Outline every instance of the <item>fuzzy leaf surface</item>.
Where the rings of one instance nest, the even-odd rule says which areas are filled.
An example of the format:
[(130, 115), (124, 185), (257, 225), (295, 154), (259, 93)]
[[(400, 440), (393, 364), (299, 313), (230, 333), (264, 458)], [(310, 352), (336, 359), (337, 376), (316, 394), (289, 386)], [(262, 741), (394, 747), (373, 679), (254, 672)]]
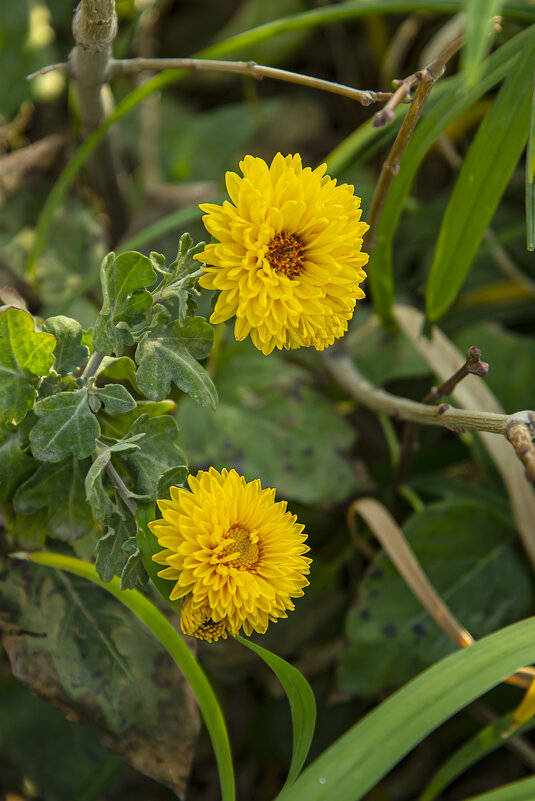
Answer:
[(129, 438), (145, 435), (136, 441), (138, 447), (135, 451), (118, 453), (117, 457), (128, 468), (132, 475), (134, 483), (134, 490), (137, 494), (146, 495), (154, 501), (157, 496), (158, 484), (163, 474), (176, 469), (187, 471), (187, 460), (179, 445), (179, 434), (177, 425), (173, 417), (166, 415), (154, 418), (143, 416), (136, 420), (129, 432)]
[(84, 479), (89, 465), (88, 461), (80, 461), (71, 457), (57, 464), (41, 464), (35, 473), (20, 486), (13, 499), (15, 510), (22, 515), (30, 515), (43, 508), (47, 508), (47, 534), (64, 541), (76, 540), (92, 532), (95, 528), (92, 516), (85, 497)]
[(95, 450), (96, 440), (100, 433), (99, 424), (88, 403), (88, 394), (85, 388), (71, 392), (63, 392), (43, 399), (37, 403), (34, 410), (39, 419), (30, 432), (30, 440), (34, 457), (40, 461), (59, 462), (70, 453), (82, 460)]
[(55, 337), (56, 345), (54, 352), (55, 361), (54, 368), (57, 373), (62, 376), (69, 374), (87, 361), (89, 356), (89, 348), (82, 343), (83, 329), (76, 320), (60, 315), (46, 319), (43, 329)]
[(172, 382), (181, 390), (187, 393), (200, 405), (215, 410), (217, 402), (217, 394), (214, 384), (206, 371), (196, 360), (184, 344), (182, 330), (177, 323), (168, 326), (157, 328), (137, 346), (136, 357), (139, 367), (137, 374), (137, 381), (140, 391), (150, 400), (156, 401), (164, 399), (169, 394)]

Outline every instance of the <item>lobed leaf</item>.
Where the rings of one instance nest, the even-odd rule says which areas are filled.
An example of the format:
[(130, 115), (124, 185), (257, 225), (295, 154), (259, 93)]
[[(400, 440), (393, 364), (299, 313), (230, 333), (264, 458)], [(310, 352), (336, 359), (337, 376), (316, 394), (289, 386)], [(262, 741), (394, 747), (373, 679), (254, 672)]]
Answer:
[(10, 307), (0, 312), (0, 421), (19, 423), (32, 406), (37, 394), (31, 382), (32, 377), (47, 376), (54, 363), (53, 352), (57, 342), (51, 334), (36, 331), (33, 317), (27, 312), (18, 308)]
[(215, 410), (217, 402), (217, 394), (214, 384), (206, 371), (196, 360), (182, 342), (182, 329), (176, 323), (165, 327), (159, 327), (143, 338), (136, 349), (136, 361), (139, 365), (137, 380), (140, 391), (149, 399), (154, 401), (163, 400), (169, 392), (172, 383), (188, 394), (199, 404)]
[(109, 526), (106, 534), (100, 538), (97, 544), (95, 566), (101, 581), (107, 583), (115, 576), (120, 576), (125, 566), (125, 553), (123, 547), (127, 540), (136, 534), (135, 520), (127, 514), (123, 519), (117, 515), (114, 520), (113, 524)]
[(96, 393), (96, 397), (104, 406), (106, 413), (112, 416), (124, 414), (133, 410), (136, 406), (135, 400), (125, 387), (119, 384), (110, 384), (101, 388), (97, 388)]
[(135, 451), (129, 452), (122, 451), (118, 456), (119, 460), (132, 472), (135, 494), (148, 496), (152, 500), (156, 499), (159, 482), (163, 473), (176, 468), (187, 471), (187, 461), (179, 445), (178, 427), (173, 417), (166, 415), (153, 418), (145, 415), (137, 419), (128, 433), (129, 438), (142, 436), (137, 442), (137, 447)]
[(73, 319), (60, 315), (47, 319), (43, 325), (43, 330), (53, 335), (56, 341), (54, 352), (55, 361), (54, 368), (58, 375), (63, 376), (73, 372), (81, 365), (88, 361), (89, 353), (89, 348), (82, 343), (83, 330), (80, 324)]
[(47, 521), (46, 530), (49, 535), (64, 541), (77, 540), (95, 530), (93, 519), (85, 499), (84, 479), (89, 463), (70, 457), (56, 464), (41, 464), (33, 475), (21, 484), (14, 496), (13, 503), (16, 512), (21, 515), (31, 515), (43, 508), (47, 508)]
[(56, 462), (60, 461), (70, 454), (82, 459), (90, 455), (96, 448), (96, 440), (100, 433), (100, 428), (97, 420), (90, 408), (86, 388), (69, 392), (64, 392), (42, 399), (35, 405), (34, 410), (39, 419), (36, 425), (31, 429), (29, 437), (34, 457), (41, 461)]
[(94, 348), (108, 355), (114, 354), (121, 357), (124, 346), (134, 342), (129, 327), (143, 322), (152, 304), (152, 295), (145, 289), (156, 281), (156, 276), (150, 259), (137, 252), (130, 251), (115, 257), (114, 253), (108, 254), (102, 262), (101, 271), (101, 280), (103, 295), (103, 305), (96, 322), (94, 337)]

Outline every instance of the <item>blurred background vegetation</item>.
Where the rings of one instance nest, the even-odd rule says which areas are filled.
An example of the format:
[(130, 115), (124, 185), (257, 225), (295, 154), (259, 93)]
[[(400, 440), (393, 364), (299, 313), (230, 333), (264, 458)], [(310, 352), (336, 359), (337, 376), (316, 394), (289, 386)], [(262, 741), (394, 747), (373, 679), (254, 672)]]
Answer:
[[(356, 405), (331, 381), (315, 351), (263, 356), (248, 343), (236, 343), (229, 328), (221, 326), (207, 367), (217, 386), (221, 403), (215, 415), (176, 393), (176, 415), (191, 469), (229, 466), (274, 488), (306, 525), (314, 561), (310, 586), (293, 615), (261, 637), (262, 644), (294, 662), (314, 685), (320, 716), (311, 756), (315, 756), (386, 695), (453, 648), (380, 551), (370, 560), (353, 545), (345, 521), (347, 506), (358, 495), (372, 494), (392, 509), (433, 584), (475, 637), (533, 613), (533, 579), (518, 539), (505, 488), (492, 460), (472, 433), (457, 435), (434, 427), (420, 432), (419, 445), (401, 492), (395, 481), (401, 426)], [(128, 201), (129, 225), (119, 241), (112, 241), (110, 220), (83, 170), (55, 216), (33, 280), (25, 268), (41, 206), (78, 142), (79, 126), (63, 72), (53, 72), (27, 84), (23, 77), (44, 65), (66, 59), (71, 48), (72, 0), (22, 0), (0, 3), (0, 286), (15, 287), (36, 316), (67, 314), (90, 328), (99, 308), (99, 263), (109, 249), (157, 250), (173, 260), (179, 234), (186, 228), (196, 241), (206, 238), (196, 204), (223, 196), (225, 170), (235, 170), (245, 152), (271, 159), (276, 152), (301, 153), (307, 166), (327, 160), (341, 181), (352, 183), (363, 200), (364, 218), (395, 127), (372, 130), (368, 123), (373, 111), (344, 98), (289, 84), (217, 74), (192, 74), (148, 99), (113, 129), (122, 189)], [(476, 344), (491, 367), (486, 381), (508, 413), (535, 406), (535, 265), (525, 246), (524, 163), (518, 164), (458, 298), (440, 325), (463, 351)], [(0, 791), (8, 800), (81, 801), (172, 798), (174, 793), (105, 752), (93, 727), (70, 723), (56, 707), (39, 700), (13, 678), (4, 652), (0, 656)], [(233, 55), (366, 89), (389, 90), (392, 79), (404, 77), (428, 62), (442, 38), (460, 25), (458, 15), (435, 12), (431, 1), (420, 11), (368, 13), (356, 19), (281, 35)], [(240, 798), (267, 801), (275, 796), (287, 769), (291, 743), (288, 707), (274, 679), (236, 642), (198, 646), (198, 655), (218, 690), (229, 722)], [(329, 0), (117, 0), (119, 32), (114, 48), (115, 58), (189, 56), (210, 44), (270, 20), (327, 5)], [(462, 160), (497, 88), (468, 107), (438, 138), (424, 160), (408, 198), (395, 241), (396, 299), (423, 308), (423, 291), (445, 209)], [(425, 362), (405, 337), (382, 329), (368, 300), (360, 305), (345, 343), (363, 374), (376, 384), (409, 398), (421, 399), (435, 380)], [(483, 724), (519, 703), (519, 691), (502, 686), (440, 728), (369, 795), (370, 801), (407, 801), (416, 797), (437, 766)], [(454, 801), (525, 775), (535, 764), (535, 753), (527, 743), (525, 749), (500, 749), (453, 783), (439, 798)], [(193, 762), (188, 800), (216, 801), (219, 792), (212, 750), (202, 732)], [(18, 515), (23, 543), (37, 545), (47, 522), (42, 508), (32, 516)], [(506, 15), (493, 45), (498, 48), (528, 25), (522, 17)], [(116, 103), (144, 78), (117, 76), (111, 84)], [(173, 214), (163, 234), (147, 228)], [(211, 299), (204, 293), (199, 312), (209, 315)], [(15, 602), (5, 590), (2, 609)], [(448, 67), (448, 75), (457, 72), (457, 58)], [(57, 636), (79, 637), (70, 628)]]

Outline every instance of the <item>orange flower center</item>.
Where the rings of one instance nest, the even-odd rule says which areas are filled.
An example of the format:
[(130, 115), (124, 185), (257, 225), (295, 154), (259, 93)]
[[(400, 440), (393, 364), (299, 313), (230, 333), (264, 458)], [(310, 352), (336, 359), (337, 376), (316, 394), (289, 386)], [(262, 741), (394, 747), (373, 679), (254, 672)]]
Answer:
[(259, 560), (260, 550), (256, 531), (250, 532), (238, 525), (231, 528), (228, 532), (229, 544), (218, 554), (219, 560), (239, 570), (252, 572)]
[(275, 235), (269, 244), (266, 257), (269, 263), (274, 270), (282, 273), (291, 278), (297, 276), (301, 273), (303, 266), (303, 257), (304, 245), (292, 234), (283, 231), (282, 233)]

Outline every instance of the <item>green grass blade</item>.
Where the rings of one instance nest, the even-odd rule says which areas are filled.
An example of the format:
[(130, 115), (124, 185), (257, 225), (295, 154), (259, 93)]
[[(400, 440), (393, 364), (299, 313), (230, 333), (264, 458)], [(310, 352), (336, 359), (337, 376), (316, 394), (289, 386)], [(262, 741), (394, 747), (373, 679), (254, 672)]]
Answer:
[[(336, 23), (373, 13), (394, 13), (408, 11), (431, 11), (447, 13), (455, 13), (463, 8), (464, 0), (434, 0), (428, 3), (421, 0), (383, 0), (379, 6), (375, 0), (354, 0), (339, 5), (313, 10), (270, 22), (208, 47), (193, 56), (203, 58), (226, 58), (244, 47), (253, 46), (280, 34)], [(37, 223), (34, 241), (28, 257), (27, 275), (34, 279), (36, 263), (46, 242), (51, 221), (55, 212), (75, 177), (93, 150), (103, 138), (111, 126), (123, 118), (154, 92), (159, 91), (187, 74), (186, 70), (169, 70), (159, 74), (124, 97), (107, 120), (91, 134), (77, 150), (61, 174), (46, 200)], [(531, 21), (535, 20), (535, 9), (521, 0), (505, 0), (504, 9), (510, 16)]]
[(444, 314), (456, 298), (483, 237), (520, 157), (528, 135), (535, 43), (533, 38), (519, 52), (519, 58), (514, 69), (507, 77), (480, 127), (463, 163), (444, 215), (426, 288), (426, 306), (428, 319), (434, 323)]
[(531, 618), (503, 629), (438, 662), (394, 694), (348, 731), (308, 767), (291, 787), (281, 793), (278, 801), (332, 801), (358, 801), (407, 754), (431, 732), (454, 714), (519, 668), (535, 661), (535, 619)]
[(518, 735), (535, 728), (535, 718), (531, 719), (527, 723), (515, 730), (511, 736), (507, 734), (514, 714), (510, 713), (484, 728), (453, 753), (437, 771), (419, 796), (417, 801), (434, 801), (446, 787), (481, 759), (498, 749), (508, 741)]
[(474, 86), (478, 79), (482, 62), (489, 51), (493, 36), (491, 19), (501, 13), (502, 0), (468, 0), (466, 7), (465, 43), (462, 54), (461, 63), (466, 82), (470, 86)]
[(31, 553), (26, 556), (32, 562), (77, 574), (107, 590), (132, 611), (151, 631), (167, 650), (180, 668), (195, 694), (215, 752), (221, 786), (222, 797), (224, 801), (235, 801), (235, 786), (231, 750), (225, 721), (216, 696), (204, 673), (184, 641), (168, 621), (149, 599), (136, 590), (120, 590), (120, 580), (115, 576), (109, 584), (101, 582), (93, 565), (75, 558), (53, 553)]
[(472, 797), (466, 801), (532, 801), (535, 797), (535, 777), (531, 777), (504, 786), (496, 790)]
[(303, 766), (309, 751), (315, 727), (316, 709), (314, 694), (308, 682), (297, 669), (280, 657), (241, 636), (239, 634), (234, 638), (260, 656), (275, 674), (281, 683), (287, 695), (289, 701), (292, 720), (293, 734), (293, 748), (291, 764), (283, 790), (293, 784), (297, 778)]
[(535, 250), (535, 79), (532, 91), (532, 100), (530, 125), (526, 163), (526, 215), (527, 237), (527, 250), (531, 251)]
[(522, 48), (528, 44), (535, 42), (535, 26), (531, 26), (502, 46), (483, 63), (480, 79), (474, 88), (467, 87), (460, 76), (450, 79), (450, 88), (441, 99), (420, 121), (401, 161), (400, 171), (393, 182), (387, 196), (380, 221), (376, 231), (377, 243), (370, 261), (368, 273), (375, 309), (379, 316), (387, 323), (392, 320), (391, 309), (394, 296), (394, 285), (392, 255), (394, 238), (406, 198), (419, 167), (429, 149), (441, 132), (476, 101), (514, 70)]

